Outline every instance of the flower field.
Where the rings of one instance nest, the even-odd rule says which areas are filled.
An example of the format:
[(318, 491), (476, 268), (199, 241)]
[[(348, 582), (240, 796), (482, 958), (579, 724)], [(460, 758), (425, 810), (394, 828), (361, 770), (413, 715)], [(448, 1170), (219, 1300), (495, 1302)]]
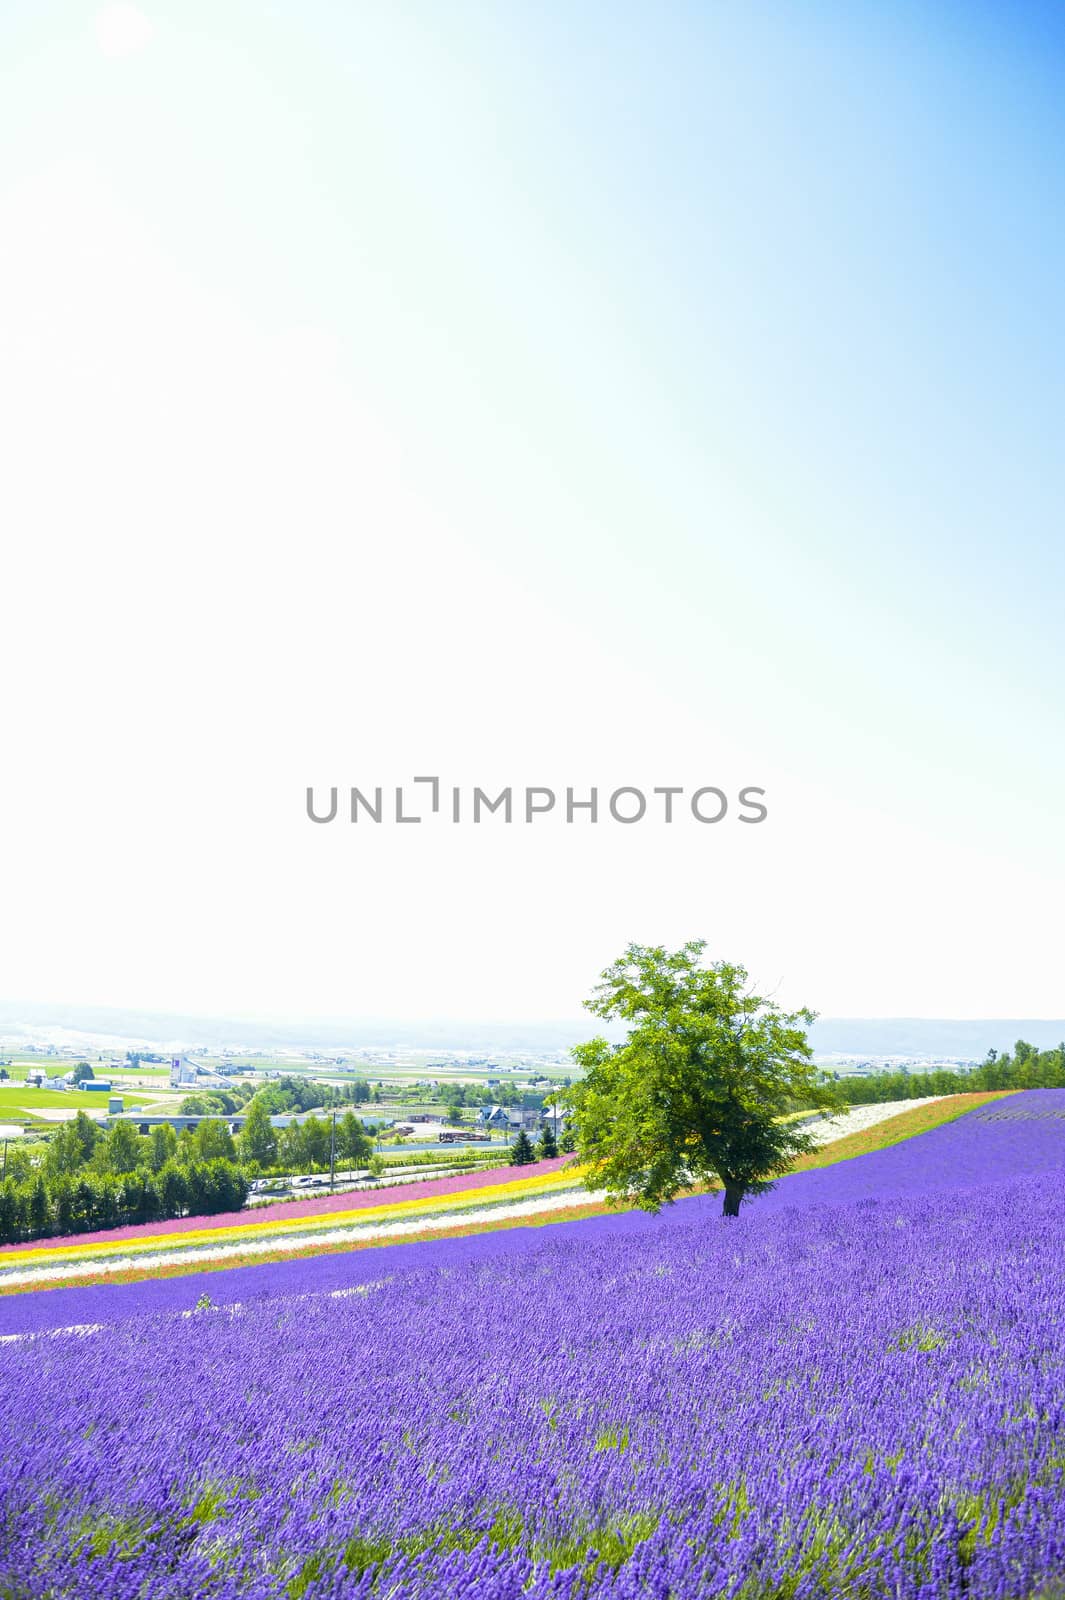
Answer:
[[(394, 1245), (401, 1239), (422, 1241), (596, 1216), (607, 1210), (601, 1197), (589, 1194), (573, 1161), (561, 1157), (528, 1170), (504, 1168), (426, 1180), (383, 1191), (321, 1196), (283, 1203), (259, 1212), (243, 1211), (204, 1219), (191, 1217), (0, 1247), (0, 1298), (68, 1283), (86, 1286), (124, 1283), (324, 1255), (337, 1251)], [(801, 1168), (834, 1163), (916, 1135), (987, 1101), (988, 1095), (962, 1095), (940, 1100), (867, 1107), (813, 1127), (814, 1137), (831, 1142), (799, 1163)]]
[(527, 1227), (103, 1287), (70, 1287), (6, 1298), (0, 1318), (9, 1336), (106, 1321), (100, 1331), (11, 1338), (0, 1347), (0, 1595), (156, 1600), (329, 1597), (655, 1600), (776, 1600), (839, 1595), (872, 1600), (1037, 1600), (1065, 1570), (1065, 1092), (1047, 1089), (988, 1101), (958, 1119), (853, 1159), (800, 1172), (723, 1224), (715, 1196), (693, 1196), (656, 1217), (630, 1212), (590, 1215), (563, 1226)]

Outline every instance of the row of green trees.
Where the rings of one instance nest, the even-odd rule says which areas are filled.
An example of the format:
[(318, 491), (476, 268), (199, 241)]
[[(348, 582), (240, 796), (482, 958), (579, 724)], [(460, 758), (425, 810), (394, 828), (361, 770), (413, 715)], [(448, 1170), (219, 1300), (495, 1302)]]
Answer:
[(968, 1071), (939, 1070), (917, 1073), (896, 1071), (839, 1079), (835, 1086), (840, 1098), (852, 1105), (882, 1103), (924, 1096), (937, 1096), (978, 1091), (1065, 1087), (1065, 1043), (1042, 1051), (1022, 1039), (1016, 1043), (1012, 1052), (999, 1053), (992, 1049), (983, 1063)]
[(446, 1083), (438, 1091), (439, 1100), (450, 1109), (477, 1108), (486, 1105), (519, 1106), (526, 1097), (513, 1083), (501, 1083), (489, 1086), (483, 1083), (468, 1084)]
[[(333, 1124), (333, 1119), (310, 1116), (279, 1131), (272, 1125), (267, 1107), (256, 1097), (249, 1106), (244, 1126), (235, 1138), (223, 1120), (207, 1117), (194, 1129), (184, 1129), (179, 1135), (170, 1124), (158, 1124), (146, 1135), (139, 1134), (133, 1121), (114, 1121), (106, 1132), (83, 1112), (57, 1130), (46, 1147), (41, 1167), (47, 1182), (89, 1168), (97, 1174), (121, 1177), (137, 1170), (157, 1172), (172, 1159), (184, 1164), (222, 1160), (243, 1166), (255, 1176), (276, 1169), (284, 1172), (322, 1170), (335, 1159), (337, 1165), (363, 1165), (372, 1156), (373, 1142), (365, 1127), (350, 1109)], [(21, 1152), (15, 1159), (27, 1160)]]
[(192, 1215), (204, 1215), (241, 1209), (247, 1196), (250, 1182), (240, 1168), (230, 1161), (219, 1159), (205, 1162), (169, 1160), (156, 1172), (141, 1168), (121, 1176), (86, 1168), (81, 1173), (47, 1177), (43, 1168), (26, 1178), (7, 1177), (0, 1185), (0, 1243), (10, 1243), (56, 1234), (69, 1234)]
[(302, 1123), (292, 1123), (278, 1131), (270, 1121), (271, 1113), (263, 1097), (257, 1096), (248, 1107), (246, 1122), (235, 1142), (238, 1158), (259, 1174), (278, 1169), (285, 1172), (324, 1170), (334, 1161), (338, 1167), (366, 1165), (373, 1153), (373, 1140), (363, 1124), (350, 1109), (334, 1120), (310, 1115)]
[[(140, 1170), (155, 1174), (173, 1160), (182, 1165), (223, 1160), (236, 1164), (238, 1158), (235, 1142), (224, 1123), (208, 1118), (195, 1129), (185, 1129), (180, 1135), (168, 1124), (155, 1126), (148, 1135), (140, 1135), (132, 1122), (118, 1119), (105, 1130), (80, 1110), (75, 1118), (59, 1127), (49, 1140), (39, 1165), (46, 1183), (88, 1172), (95, 1176), (121, 1178)], [(28, 1160), (26, 1152), (12, 1151), (12, 1161)]]
[(301, 1077), (283, 1076), (260, 1087), (243, 1080), (223, 1089), (196, 1091), (182, 1099), (181, 1108), (183, 1115), (226, 1116), (237, 1113), (250, 1104), (261, 1104), (269, 1116), (324, 1108), (328, 1110), (368, 1102), (371, 1097), (370, 1085), (365, 1080), (357, 1079), (342, 1086), (324, 1083)]
[(231, 1116), (240, 1112), (256, 1093), (255, 1085), (245, 1082), (231, 1084), (226, 1090), (219, 1089), (196, 1091), (184, 1097), (180, 1103), (181, 1115), (218, 1117)]
[(279, 1131), (273, 1127), (267, 1106), (256, 1097), (249, 1107), (246, 1124), (235, 1138), (222, 1120), (207, 1117), (194, 1129), (177, 1130), (161, 1123), (142, 1136), (133, 1122), (122, 1119), (104, 1129), (82, 1111), (58, 1128), (42, 1149), (13, 1144), (7, 1152), (0, 1187), (0, 1242), (12, 1242), (57, 1233), (78, 1232), (194, 1214), (208, 1214), (242, 1207), (253, 1178), (272, 1171), (310, 1171), (372, 1164), (374, 1143), (351, 1109), (335, 1120), (313, 1116)]
[(329, 1084), (302, 1077), (284, 1076), (259, 1089), (256, 1096), (266, 1107), (270, 1114), (281, 1114), (293, 1111), (307, 1111), (322, 1108), (329, 1110), (347, 1105), (366, 1103), (371, 1099), (371, 1090), (367, 1080), (355, 1079), (342, 1085)]

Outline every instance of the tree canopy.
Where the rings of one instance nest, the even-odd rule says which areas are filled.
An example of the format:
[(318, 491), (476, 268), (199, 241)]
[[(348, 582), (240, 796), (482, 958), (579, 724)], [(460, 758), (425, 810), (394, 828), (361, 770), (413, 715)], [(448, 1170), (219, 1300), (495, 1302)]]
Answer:
[(277, 1159), (278, 1145), (277, 1133), (272, 1124), (266, 1103), (261, 1096), (256, 1096), (248, 1105), (245, 1122), (238, 1141), (242, 1158), (262, 1168), (272, 1166)]
[(797, 1107), (826, 1111), (839, 1109), (838, 1096), (814, 1064), (805, 1031), (816, 1017), (808, 1008), (785, 1014), (771, 999), (751, 992), (745, 968), (722, 961), (702, 966), (705, 940), (691, 940), (676, 951), (633, 944), (604, 973), (586, 1007), (600, 1017), (629, 1024), (625, 1042), (613, 1044), (601, 1036), (575, 1047), (573, 1053), (586, 1075), (558, 1097), (572, 1109), (574, 1138), (588, 1188), (605, 1189), (611, 1202), (625, 1201), (655, 1211), (698, 1182), (720, 1183), (724, 1188), (724, 1216), (736, 1216), (744, 1196), (762, 1192), (814, 1143), (803, 1127), (781, 1119)]
[(542, 1125), (537, 1148), (537, 1152), (540, 1159), (553, 1159), (559, 1154), (556, 1136), (550, 1122), (544, 1121)]
[(532, 1164), (536, 1159), (536, 1154), (526, 1132), (521, 1128), (511, 1146), (510, 1165), (517, 1165)]
[(1012, 1053), (990, 1049), (984, 1061), (970, 1069), (911, 1070), (907, 1067), (839, 1078), (835, 1087), (841, 1098), (851, 1105), (882, 1103), (924, 1095), (937, 1096), (987, 1090), (1049, 1088), (1065, 1088), (1065, 1042), (1042, 1051), (1024, 1040), (1017, 1040)]

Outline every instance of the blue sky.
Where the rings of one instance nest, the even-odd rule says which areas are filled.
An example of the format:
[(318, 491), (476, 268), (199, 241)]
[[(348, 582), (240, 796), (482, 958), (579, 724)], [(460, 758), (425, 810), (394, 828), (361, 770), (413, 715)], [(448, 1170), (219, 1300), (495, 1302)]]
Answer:
[[(21, 680), (5, 751), (21, 779), (2, 798), (23, 918), (5, 960), (15, 995), (239, 1011), (545, 1016), (568, 1013), (623, 943), (702, 935), (784, 995), (836, 1014), (1060, 1015), (1053, 912), (1062, 880), (1060, 738), (1063, 280), (1062, 25), (1048, 7), (787, 6), (197, 5), (8, 5), (0, 22), (0, 184), (12, 228), (3, 259), (8, 525), (18, 530), (3, 648)], [(311, 839), (299, 813), (304, 785), (399, 780), (430, 763), (460, 782), (764, 782), (774, 807), (756, 838), (634, 835)], [(90, 954), (63, 911), (80, 905), (104, 933)]]

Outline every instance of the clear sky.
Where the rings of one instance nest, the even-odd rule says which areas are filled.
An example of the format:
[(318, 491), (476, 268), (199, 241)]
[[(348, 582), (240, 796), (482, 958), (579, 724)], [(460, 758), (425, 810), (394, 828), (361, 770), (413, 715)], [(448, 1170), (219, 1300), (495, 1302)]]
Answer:
[[(165, 0), (143, 6), (6, 2), (0, 13), (0, 521), (4, 542), (0, 580), (0, 982), (7, 997), (261, 1015), (522, 1018), (569, 1015), (623, 944), (702, 937), (784, 999), (832, 1015), (1061, 1016), (1063, 738), (1065, 27), (1049, 5), (700, 4), (260, 3)], [(424, 772), (461, 786), (763, 785), (770, 815), (761, 826), (314, 827), (304, 815), (305, 786), (394, 784)]]

